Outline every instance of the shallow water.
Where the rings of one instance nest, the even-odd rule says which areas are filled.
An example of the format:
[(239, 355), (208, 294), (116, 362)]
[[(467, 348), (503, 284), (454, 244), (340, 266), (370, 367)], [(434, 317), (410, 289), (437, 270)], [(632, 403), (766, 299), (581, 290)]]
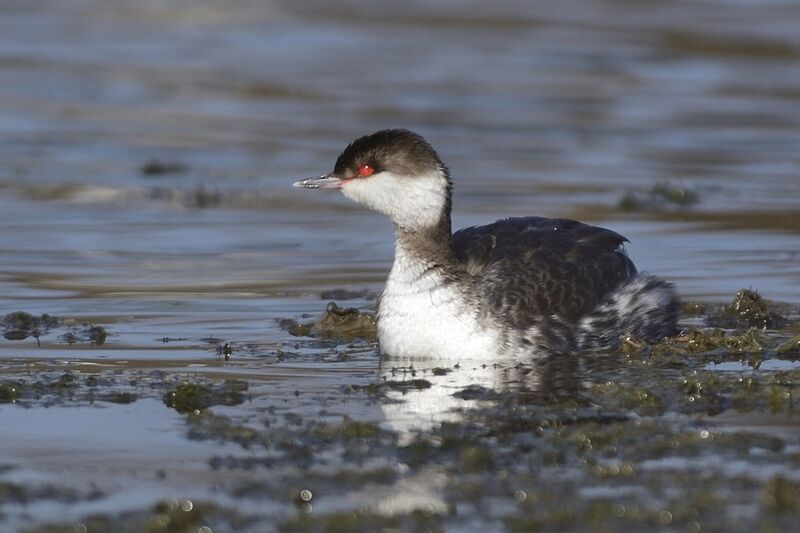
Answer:
[[(440, 376), (427, 375), (433, 389), (389, 389), (364, 413), (362, 396), (346, 402), (340, 388), (383, 380), (373, 346), (366, 342), (308, 344), (288, 334), (278, 321), (321, 314), (333, 288), (368, 292), (342, 303), (369, 311), (392, 260), (391, 224), (332, 193), (291, 189), (292, 181), (329, 170), (337, 154), (351, 138), (385, 127), (408, 127), (426, 135), (450, 167), (455, 180), (455, 228), (520, 215), (571, 216), (602, 224), (629, 237), (628, 250), (640, 268), (674, 281), (684, 298), (709, 302), (727, 301), (743, 286), (791, 306), (800, 303), (800, 33), (800, 10), (794, 2), (776, 0), (637, 3), (624, 0), (545, 2), (444, 3), (395, 6), (358, 2), (161, 1), (3, 2), (0, 17), (0, 315), (20, 310), (72, 320), (35, 340), (0, 340), (3, 378), (69, 371), (82, 378), (93, 372), (129, 374), (146, 368), (182, 379), (234, 377), (275, 386), (280, 393), (259, 389), (260, 407), (295, 404), (294, 394), (327, 394), (337, 413), (373, 421), (411, 443), (415, 430), (435, 428), (497, 398), (456, 398), (452, 393), (470, 384), (537, 395), (505, 374), (475, 366)], [(112, 444), (91, 439), (107, 415), (180, 442), (179, 418), (152, 401), (165, 391), (147, 389), (133, 405), (77, 406), (60, 396), (49, 412), (47, 395), (0, 407), (3, 428), (30, 426), (31, 435), (45, 441), (51, 416), (65, 417), (102, 452)], [(143, 499), (104, 488), (106, 496), (75, 507), (74, 517), (149, 505)], [(0, 503), (0, 519), (18, 525), (53, 520), (65, 508), (56, 497), (14, 514)], [(84, 322), (103, 325), (109, 335), (101, 347), (61, 337)], [(698, 202), (680, 206), (650, 196), (654, 186), (665, 184), (695, 196)], [(0, 460), (15, 467), (1, 477), (35, 475), (32, 458), (16, 451)], [(215, 444), (187, 443), (187, 460), (216, 455)], [(0, 437), (0, 448), (17, 450), (27, 433), (6, 429)], [(796, 371), (796, 361), (766, 360), (758, 372)], [(737, 372), (741, 361), (717, 361), (697, 368)], [(637, 211), (619, 209), (629, 195), (645, 200)], [(230, 494), (207, 479), (200, 495)], [(144, 171), (152, 161), (176, 165), (171, 172)], [(152, 459), (153, 470), (168, 469), (166, 457), (143, 455)], [(107, 455), (99, 469), (116, 467), (120, 456)], [(230, 363), (217, 352), (227, 341), (233, 348)], [(197, 497), (172, 484), (176, 498)], [(209, 474), (204, 463), (195, 466), (199, 477)]]

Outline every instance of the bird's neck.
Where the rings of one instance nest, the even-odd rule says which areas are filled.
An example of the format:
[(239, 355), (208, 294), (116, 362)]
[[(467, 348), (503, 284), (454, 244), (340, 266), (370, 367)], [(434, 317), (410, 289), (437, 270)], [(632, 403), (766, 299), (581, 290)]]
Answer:
[(453, 252), (449, 204), (447, 209), (443, 210), (438, 223), (431, 226), (411, 229), (395, 225), (395, 260), (393, 271), (405, 271), (412, 275), (419, 274), (431, 269), (450, 271), (458, 264)]

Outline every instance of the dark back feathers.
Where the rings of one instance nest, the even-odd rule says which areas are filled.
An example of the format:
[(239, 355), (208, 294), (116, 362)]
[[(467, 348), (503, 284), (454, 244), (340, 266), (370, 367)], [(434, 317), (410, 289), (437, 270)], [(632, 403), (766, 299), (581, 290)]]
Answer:
[(617, 287), (636, 274), (636, 268), (621, 247), (628, 240), (617, 232), (567, 219), (550, 219), (538, 217), (507, 218), (488, 225), (465, 228), (455, 233), (452, 239), (453, 252), (472, 277), (477, 290), (484, 294), (495, 312), (514, 327), (527, 327), (543, 316), (556, 315), (567, 320), (575, 320), (590, 311)]

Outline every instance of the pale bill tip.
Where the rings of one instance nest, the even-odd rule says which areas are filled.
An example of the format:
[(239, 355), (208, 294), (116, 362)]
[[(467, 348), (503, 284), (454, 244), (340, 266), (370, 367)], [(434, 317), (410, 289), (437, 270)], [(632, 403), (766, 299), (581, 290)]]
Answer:
[(343, 180), (333, 175), (329, 174), (318, 177), (313, 177), (298, 181), (293, 184), (294, 187), (315, 189), (324, 188), (322, 189), (337, 188), (342, 188)]

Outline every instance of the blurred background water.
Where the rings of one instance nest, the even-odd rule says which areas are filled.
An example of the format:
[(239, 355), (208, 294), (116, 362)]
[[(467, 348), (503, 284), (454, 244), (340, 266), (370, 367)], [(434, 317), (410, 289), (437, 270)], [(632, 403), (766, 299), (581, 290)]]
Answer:
[[(3, 1), (0, 14), (0, 309), (89, 319), (109, 325), (111, 346), (152, 346), (159, 337), (205, 335), (278, 343), (287, 335), (270, 319), (322, 312), (321, 290), (337, 288), (380, 290), (393, 256), (390, 222), (331, 193), (291, 189), (293, 180), (329, 171), (339, 151), (355, 137), (386, 127), (407, 127), (424, 134), (450, 166), (455, 180), (454, 227), (521, 215), (568, 216), (603, 224), (630, 237), (629, 251), (640, 268), (673, 280), (686, 298), (727, 301), (737, 288), (752, 287), (771, 299), (800, 303), (800, 5), (792, 0), (440, 2), (140, 0)], [(0, 339), (0, 354), (21, 354), (20, 345)]]

